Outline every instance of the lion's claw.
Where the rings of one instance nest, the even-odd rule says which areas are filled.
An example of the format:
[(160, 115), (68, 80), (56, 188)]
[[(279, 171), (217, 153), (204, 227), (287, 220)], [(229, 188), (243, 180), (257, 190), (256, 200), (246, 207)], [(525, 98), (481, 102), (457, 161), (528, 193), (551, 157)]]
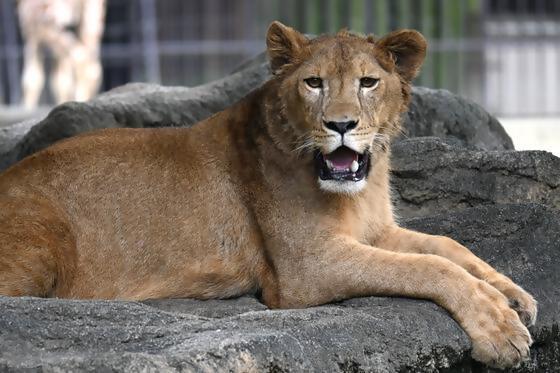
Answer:
[(529, 332), (516, 312), (509, 307), (507, 299), (499, 292), (487, 283), (479, 284), (475, 301), (477, 305), (478, 312), (472, 315), (465, 328), (471, 337), (473, 345), (472, 354), (473, 358), (491, 366), (502, 369), (517, 366), (530, 357), (530, 352), (529, 348), (532, 343), (532, 339)]
[(508, 299), (509, 305), (512, 309), (516, 311), (523, 324), (527, 326), (532, 326), (535, 324), (537, 315), (537, 302), (531, 295), (507, 278), (504, 279), (492, 285), (505, 295)]

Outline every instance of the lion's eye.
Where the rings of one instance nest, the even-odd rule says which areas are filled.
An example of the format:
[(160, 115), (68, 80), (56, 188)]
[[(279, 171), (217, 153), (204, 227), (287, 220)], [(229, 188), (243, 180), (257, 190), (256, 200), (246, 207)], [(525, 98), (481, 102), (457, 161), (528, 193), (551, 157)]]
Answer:
[(379, 83), (379, 79), (374, 78), (370, 77), (362, 77), (360, 80), (360, 86), (363, 88), (373, 88), (377, 87), (378, 83)]
[(304, 81), (309, 87), (314, 88), (322, 88), (323, 86), (323, 82), (321, 78), (317, 77), (309, 77), (311, 78), (304, 79)]

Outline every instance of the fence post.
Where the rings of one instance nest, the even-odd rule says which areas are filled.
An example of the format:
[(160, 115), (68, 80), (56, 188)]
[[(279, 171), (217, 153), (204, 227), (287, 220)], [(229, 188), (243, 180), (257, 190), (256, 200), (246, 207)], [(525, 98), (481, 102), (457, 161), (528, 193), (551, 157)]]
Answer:
[(157, 22), (155, 0), (140, 0), (140, 7), (142, 35), (143, 53), (146, 75), (146, 80), (151, 83), (161, 83), (159, 56), (157, 29)]
[(6, 64), (8, 76), (8, 90), (7, 104), (19, 104), (21, 97), (21, 75), (19, 65), (19, 53), (20, 47), (17, 40), (17, 26), (14, 20), (18, 18), (14, 13), (13, 4), (15, 3), (8, 1), (1, 1), (2, 7), (2, 16), (3, 14), (2, 24), (4, 36), (4, 48), (6, 59)]

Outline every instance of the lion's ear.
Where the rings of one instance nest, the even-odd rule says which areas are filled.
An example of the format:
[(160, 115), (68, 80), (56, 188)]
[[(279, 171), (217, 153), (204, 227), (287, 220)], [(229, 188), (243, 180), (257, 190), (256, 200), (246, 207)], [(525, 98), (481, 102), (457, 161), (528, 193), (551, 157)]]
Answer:
[(394, 62), (398, 73), (407, 80), (411, 81), (418, 73), (426, 55), (427, 41), (420, 32), (414, 30), (405, 29), (396, 31), (390, 33), (375, 42), (376, 46), (385, 51)]
[(285, 65), (297, 62), (298, 57), (308, 40), (305, 36), (292, 28), (284, 25), (277, 21), (273, 21), (268, 29), (266, 40), (268, 54), (272, 71), (276, 73)]

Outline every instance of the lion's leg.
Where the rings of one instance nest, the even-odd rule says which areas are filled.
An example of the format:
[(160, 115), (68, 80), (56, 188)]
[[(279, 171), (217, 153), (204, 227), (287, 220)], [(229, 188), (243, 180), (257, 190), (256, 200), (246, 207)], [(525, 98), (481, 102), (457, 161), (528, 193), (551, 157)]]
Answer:
[(377, 245), (387, 250), (409, 253), (433, 254), (446, 258), (462, 267), (474, 276), (487, 282), (503, 293), (509, 300), (511, 307), (517, 311), (525, 325), (533, 325), (536, 319), (537, 307), (535, 299), (506, 276), (500, 273), (488, 264), (476, 256), (467, 248), (452, 239), (442, 236), (435, 236), (412, 231), (398, 227), (394, 227), (386, 233), (383, 239), (378, 241)]
[(0, 198), (0, 295), (11, 296), (56, 296), (67, 289), (71, 282), (76, 260), (74, 238), (67, 223), (45, 200), (17, 198), (5, 196)]
[(473, 357), (490, 365), (501, 367), (515, 366), (528, 356), (531, 338), (527, 329), (521, 322), (517, 314), (509, 307), (507, 298), (499, 291), (485, 282), (476, 278), (459, 266), (440, 256), (391, 252), (362, 244), (350, 238), (340, 237), (322, 244), (317, 250), (309, 250), (304, 257), (298, 252), (300, 260), (296, 266), (293, 262), (284, 265), (280, 257), (276, 260), (280, 295), (280, 307), (302, 307), (321, 304), (335, 300), (359, 296), (376, 295), (405, 296), (432, 300), (447, 309), (469, 335), (473, 343)]

